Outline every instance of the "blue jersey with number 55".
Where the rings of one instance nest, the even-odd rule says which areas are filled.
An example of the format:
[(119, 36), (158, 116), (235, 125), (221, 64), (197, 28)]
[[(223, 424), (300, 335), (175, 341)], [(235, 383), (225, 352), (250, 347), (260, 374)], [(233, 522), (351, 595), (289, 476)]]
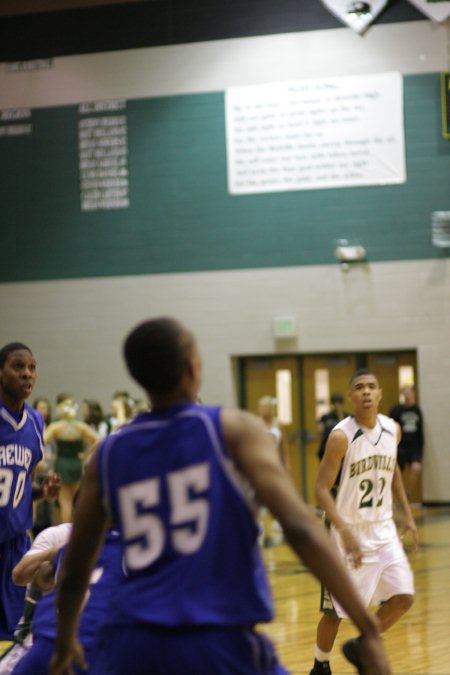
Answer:
[(270, 620), (273, 612), (272, 601), (257, 541), (256, 508), (249, 488), (235, 468), (224, 445), (220, 422), (220, 409), (194, 404), (180, 404), (167, 410), (144, 413), (103, 441), (98, 452), (99, 477), (105, 501), (121, 534), (127, 578), (115, 591), (110, 618), (110, 624), (148, 623), (166, 626), (213, 625), (231, 626), (250, 625)]
[(43, 458), (43, 442), (42, 438), (43, 424), (42, 416), (25, 403), (20, 419), (13, 415), (11, 411), (0, 402), (0, 544), (24, 533), (31, 527), (33, 522), (32, 503), (32, 472), (35, 466)]

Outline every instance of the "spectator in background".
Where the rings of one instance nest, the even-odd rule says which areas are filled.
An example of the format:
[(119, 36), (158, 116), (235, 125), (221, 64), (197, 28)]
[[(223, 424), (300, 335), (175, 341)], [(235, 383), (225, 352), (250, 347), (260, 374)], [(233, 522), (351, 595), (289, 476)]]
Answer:
[(276, 400), (270, 396), (266, 395), (266, 396), (261, 397), (258, 403), (258, 415), (263, 421), (268, 431), (272, 436), (279, 453), (281, 460), (286, 467), (288, 463), (288, 455), (286, 447), (286, 443), (275, 414), (276, 410)]
[[(34, 522), (32, 530), (34, 538), (40, 532), (53, 524), (55, 505), (53, 501), (41, 500), (34, 503)], [(36, 472), (36, 483), (41, 484), (45, 477), (54, 472), (55, 454), (53, 444), (49, 443), (44, 446), (44, 456), (42, 461), (38, 464)], [(42, 415), (44, 423), (44, 428), (48, 427), (52, 421), (51, 417), (52, 413), (50, 401), (45, 398), (37, 398), (33, 404), (33, 408)]]
[(318, 431), (320, 435), (320, 442), (317, 454), (320, 461), (322, 460), (325, 450), (326, 443), (329, 435), (336, 424), (341, 421), (350, 414), (344, 411), (344, 399), (342, 395), (338, 393), (334, 393), (331, 397), (331, 407), (328, 413), (324, 414), (318, 421)]
[[(288, 466), (288, 456), (285, 439), (276, 418), (276, 399), (267, 395), (260, 398), (258, 405), (258, 414), (264, 423), (268, 431), (273, 438), (281, 460), (286, 467)], [(270, 547), (280, 544), (283, 539), (282, 529), (278, 521), (274, 519), (269, 510), (265, 507), (261, 507), (260, 512), (260, 522), (261, 532), (260, 543), (266, 547)]]
[(61, 475), (61, 488), (59, 498), (60, 513), (59, 518), (60, 522), (67, 522), (71, 519), (72, 505), (73, 498), (79, 487), (84, 462), (99, 440), (99, 436), (86, 423), (76, 419), (77, 407), (74, 397), (69, 394), (60, 394), (57, 398), (57, 414), (58, 420), (49, 425), (44, 432), (44, 444), (55, 442), (56, 451), (55, 470)]
[[(402, 434), (401, 440), (398, 447), (398, 456), (397, 460), (403, 475), (407, 497), (411, 501), (419, 482), (422, 468), (422, 456), (424, 443), (423, 420), (422, 412), (416, 402), (415, 386), (406, 386), (402, 388), (401, 397), (401, 401), (391, 409), (390, 416), (400, 425)], [(410, 470), (406, 473), (406, 468)]]
[(149, 402), (143, 399), (135, 399), (133, 402), (132, 410), (132, 414), (133, 418), (138, 415), (142, 413), (149, 412), (150, 408)]
[(108, 419), (108, 424), (110, 432), (114, 432), (125, 423), (132, 419), (133, 415), (133, 400), (127, 391), (123, 390), (118, 390), (113, 395), (111, 403), (111, 414)]
[(99, 437), (101, 439), (105, 437), (108, 434), (109, 430), (101, 404), (96, 399), (83, 399), (81, 406), (81, 415), (85, 423), (88, 424)]
[(45, 398), (37, 398), (33, 404), (33, 408), (39, 412), (42, 416), (44, 421), (44, 425), (47, 426), (51, 423), (51, 418), (52, 414), (51, 405), (49, 400)]

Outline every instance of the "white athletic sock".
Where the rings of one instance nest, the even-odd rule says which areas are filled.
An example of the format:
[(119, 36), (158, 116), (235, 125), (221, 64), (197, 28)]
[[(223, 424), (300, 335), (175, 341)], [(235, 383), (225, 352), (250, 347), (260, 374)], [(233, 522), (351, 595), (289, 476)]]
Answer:
[(319, 649), (319, 648), (316, 644), (315, 651), (315, 657), (317, 661), (322, 662), (329, 661), (331, 656), (331, 651), (329, 652), (325, 652)]

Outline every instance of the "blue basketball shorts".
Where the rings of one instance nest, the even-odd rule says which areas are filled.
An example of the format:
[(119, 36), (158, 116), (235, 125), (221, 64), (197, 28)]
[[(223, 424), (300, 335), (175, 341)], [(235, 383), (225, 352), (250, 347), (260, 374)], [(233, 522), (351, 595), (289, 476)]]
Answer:
[(135, 675), (248, 675), (289, 675), (287, 670), (279, 663), (272, 642), (264, 635), (250, 628), (204, 627), (180, 628), (166, 628), (142, 625), (144, 626), (115, 626), (102, 630), (95, 649), (95, 661), (88, 675), (125, 675), (131, 673)]

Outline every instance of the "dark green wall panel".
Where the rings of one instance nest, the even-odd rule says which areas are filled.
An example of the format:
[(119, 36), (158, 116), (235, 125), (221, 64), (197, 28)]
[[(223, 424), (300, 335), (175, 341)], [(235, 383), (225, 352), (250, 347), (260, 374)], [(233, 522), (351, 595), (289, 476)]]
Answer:
[(370, 261), (434, 258), (446, 254), (431, 245), (431, 211), (449, 209), (450, 165), (450, 144), (441, 137), (440, 86), (439, 73), (404, 77), (405, 125), (408, 182), (400, 186), (367, 187), (231, 196), (227, 191), (224, 102), (223, 92), (127, 101), (131, 208), (125, 210), (88, 212), (80, 211), (78, 165), (78, 106), (37, 109), (32, 111), (33, 135), (0, 139), (0, 181), (3, 255), (0, 281), (69, 278), (332, 263), (335, 240), (342, 238), (365, 245)]

